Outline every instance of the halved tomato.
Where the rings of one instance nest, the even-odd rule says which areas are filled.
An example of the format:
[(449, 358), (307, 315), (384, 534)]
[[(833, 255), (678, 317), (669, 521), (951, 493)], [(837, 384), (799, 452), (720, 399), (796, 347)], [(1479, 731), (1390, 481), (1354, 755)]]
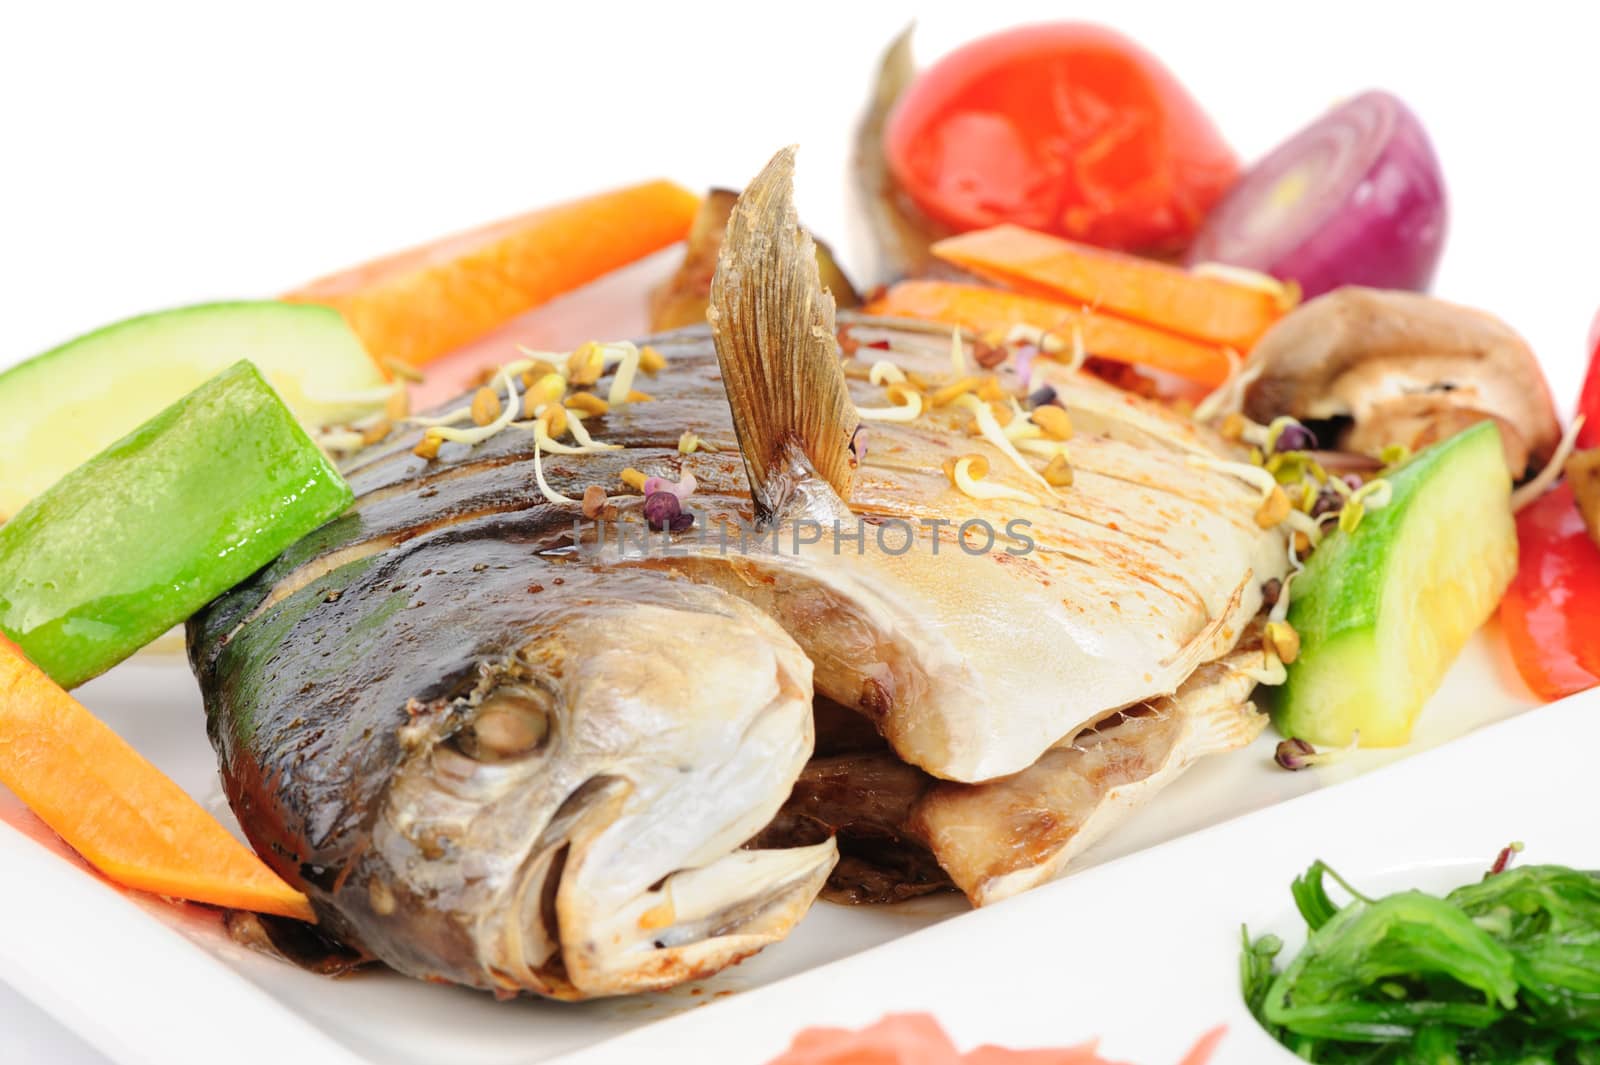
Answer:
[(899, 100), (885, 130), (885, 150), (893, 177), (921, 209), (937, 220), (963, 231), (1009, 222), (1110, 248), (1159, 254), (1182, 251), (1208, 211), (1238, 176), (1238, 160), (1193, 98), (1157, 59), (1125, 37), (1102, 27), (1077, 22), (1021, 27), (982, 38), (955, 51), (922, 73)]

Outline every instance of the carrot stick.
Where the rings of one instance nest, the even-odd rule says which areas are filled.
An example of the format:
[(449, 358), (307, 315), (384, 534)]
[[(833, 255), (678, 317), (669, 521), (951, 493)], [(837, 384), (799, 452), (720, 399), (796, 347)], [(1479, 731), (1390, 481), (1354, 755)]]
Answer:
[(1070, 343), (1073, 329), (1080, 330), (1085, 349), (1092, 355), (1162, 370), (1215, 388), (1229, 375), (1231, 363), (1224, 350), (1130, 321), (1031, 296), (983, 286), (928, 280), (900, 282), (866, 307), (867, 313), (945, 322), (984, 332), (1004, 332), (1019, 323), (1054, 333)]
[(423, 365), (482, 336), (516, 316), (686, 237), (698, 206), (698, 197), (671, 182), (656, 181), (595, 195), (501, 221), (375, 260), (311, 283), (284, 296), (289, 301), (327, 304), (341, 311), (375, 359), (397, 358), (413, 365)]
[(1277, 292), (1195, 273), (1157, 262), (1091, 247), (1009, 224), (941, 240), (931, 249), (939, 258), (1029, 294), (1088, 306), (1199, 340), (1231, 347), (1245, 354), (1294, 301), (1287, 288)]
[(31, 663), (16, 646), (0, 636), (0, 781), (92, 865), (117, 884), (170, 897), (315, 921), (308, 899), (284, 882), (179, 787)]

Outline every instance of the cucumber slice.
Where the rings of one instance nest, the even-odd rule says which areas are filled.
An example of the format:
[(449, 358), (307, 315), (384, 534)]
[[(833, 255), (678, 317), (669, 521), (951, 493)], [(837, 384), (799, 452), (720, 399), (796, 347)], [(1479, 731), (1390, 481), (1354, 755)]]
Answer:
[(1497, 428), (1487, 421), (1426, 450), (1387, 477), (1394, 491), (1388, 506), (1368, 512), (1353, 534), (1335, 532), (1326, 538), (1293, 584), (1289, 620), (1300, 636), (1302, 650), (1274, 698), (1274, 722), (1283, 734), (1320, 745), (1344, 745), (1358, 732), (1361, 746), (1393, 746), (1407, 743), (1417, 716), (1470, 636), (1493, 613), (1517, 566), (1517, 540), (1509, 502), (1511, 486)]
[(353, 499), (352, 490), (253, 366), (242, 361), (207, 382), (56, 483), (0, 529), (0, 631), (62, 687), (71, 688), (107, 670), (270, 561), (290, 545), (345, 509)]
[(335, 425), (371, 409), (338, 398), (383, 386), (384, 377), (338, 312), (325, 307), (269, 301), (202, 304), (133, 318), (97, 330), (0, 373), (0, 423), (10, 428), (12, 445), (0, 453), (0, 521), (13, 516), (61, 478), (217, 374), (243, 359), (253, 362), (303, 425)]

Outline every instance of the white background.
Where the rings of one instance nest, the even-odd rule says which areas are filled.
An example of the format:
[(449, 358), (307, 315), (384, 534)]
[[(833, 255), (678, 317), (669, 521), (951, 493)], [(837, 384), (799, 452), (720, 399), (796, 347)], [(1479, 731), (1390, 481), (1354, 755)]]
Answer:
[[(0, 367), (120, 316), (199, 299), (264, 295), (385, 251), (544, 203), (644, 178), (667, 175), (691, 187), (741, 184), (778, 145), (801, 143), (801, 212), (815, 229), (845, 246), (847, 266), (864, 262), (845, 196), (850, 130), (882, 46), (914, 13), (906, 3), (681, 6), (672, 4), (337, 4), (282, 1), (248, 8), (230, 4), (7, 4), (0, 18)], [(919, 55), (926, 58), (983, 29), (1043, 18), (1097, 18), (1130, 33), (1170, 63), (1246, 158), (1262, 153), (1339, 98), (1371, 86), (1390, 88), (1412, 104), (1435, 139), (1452, 197), (1451, 230), (1436, 292), (1501, 313), (1541, 351), (1563, 410), (1576, 392), (1587, 325), (1600, 303), (1600, 67), (1589, 4), (1121, 3), (1107, 3), (965, 4), (920, 13)], [(0, 987), (0, 1062), (97, 1061), (87, 1050)], [(61, 920), (64, 946), (94, 964), (94, 945), (73, 943), (69, 915), (10, 915), (0, 921)]]

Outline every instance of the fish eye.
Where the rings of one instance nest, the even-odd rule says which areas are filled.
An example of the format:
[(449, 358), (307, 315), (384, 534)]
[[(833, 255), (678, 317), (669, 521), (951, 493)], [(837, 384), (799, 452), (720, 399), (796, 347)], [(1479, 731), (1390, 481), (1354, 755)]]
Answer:
[(446, 742), (462, 754), (480, 763), (498, 763), (525, 756), (541, 747), (550, 733), (550, 718), (554, 708), (554, 695), (538, 687), (516, 685), (496, 688), (478, 705), (469, 721)]

